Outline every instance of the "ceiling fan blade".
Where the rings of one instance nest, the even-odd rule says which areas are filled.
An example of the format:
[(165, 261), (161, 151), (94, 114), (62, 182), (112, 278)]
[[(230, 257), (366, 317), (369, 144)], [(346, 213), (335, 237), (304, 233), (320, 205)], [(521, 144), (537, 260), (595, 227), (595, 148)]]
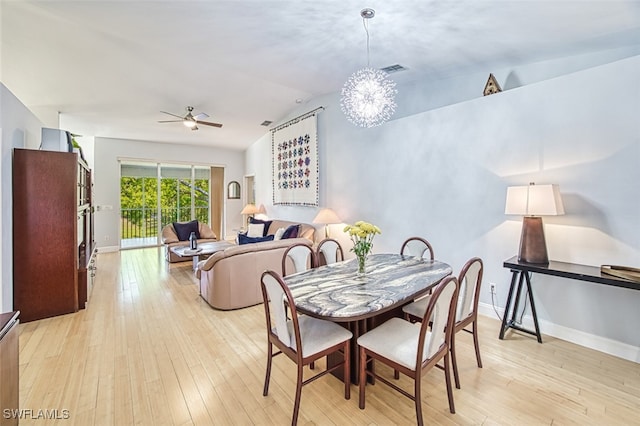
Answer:
[(202, 121), (198, 121), (197, 123), (199, 124), (216, 127), (221, 128), (222, 126), (222, 124), (210, 122)]
[(205, 119), (209, 117), (209, 115), (203, 112), (202, 112), (192, 117), (196, 120), (200, 120)]
[(162, 113), (164, 113), (178, 118), (182, 119), (185, 117), (181, 116), (171, 113), (163, 111), (159, 111)]
[(162, 123), (177, 122), (181, 122), (184, 120), (180, 119), (182, 120), (164, 120), (158, 121), (158, 123)]

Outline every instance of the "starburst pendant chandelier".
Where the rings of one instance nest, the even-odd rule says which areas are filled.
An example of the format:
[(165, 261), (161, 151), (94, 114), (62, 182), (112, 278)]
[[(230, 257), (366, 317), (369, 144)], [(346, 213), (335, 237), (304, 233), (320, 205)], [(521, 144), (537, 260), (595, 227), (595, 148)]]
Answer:
[(366, 7), (360, 12), (367, 37), (367, 67), (356, 71), (347, 81), (342, 88), (341, 107), (348, 120), (359, 127), (372, 127), (380, 125), (387, 121), (394, 114), (396, 106), (394, 98), (397, 92), (394, 81), (388, 78), (387, 74), (381, 70), (370, 68), (369, 63), (369, 34), (367, 21), (375, 16), (375, 10)]

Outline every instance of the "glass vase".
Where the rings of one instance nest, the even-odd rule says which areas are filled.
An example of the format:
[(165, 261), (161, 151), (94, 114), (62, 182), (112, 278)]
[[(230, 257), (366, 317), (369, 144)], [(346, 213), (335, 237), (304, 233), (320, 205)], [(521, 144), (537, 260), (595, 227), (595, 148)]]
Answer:
[(363, 256), (357, 256), (358, 266), (358, 268), (357, 275), (361, 277), (365, 275), (365, 267), (366, 255), (361, 255)]

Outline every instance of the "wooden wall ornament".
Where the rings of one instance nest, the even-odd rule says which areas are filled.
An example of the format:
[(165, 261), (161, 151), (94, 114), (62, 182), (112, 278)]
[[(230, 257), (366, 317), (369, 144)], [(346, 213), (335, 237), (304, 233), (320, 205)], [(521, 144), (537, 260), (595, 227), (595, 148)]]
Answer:
[(489, 77), (486, 84), (484, 88), (483, 95), (485, 96), (500, 92), (503, 91), (492, 73), (490, 73)]

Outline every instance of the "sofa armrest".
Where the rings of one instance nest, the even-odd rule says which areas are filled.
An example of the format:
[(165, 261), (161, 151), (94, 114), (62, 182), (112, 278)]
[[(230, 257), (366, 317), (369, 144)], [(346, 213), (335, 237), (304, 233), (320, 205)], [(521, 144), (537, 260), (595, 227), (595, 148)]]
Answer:
[(199, 222), (199, 226), (198, 231), (200, 235), (200, 239), (217, 239), (217, 235), (213, 231), (209, 225), (201, 222)]
[(177, 234), (176, 234), (172, 224), (169, 224), (162, 228), (161, 239), (163, 244), (169, 244), (174, 243), (179, 241)]

